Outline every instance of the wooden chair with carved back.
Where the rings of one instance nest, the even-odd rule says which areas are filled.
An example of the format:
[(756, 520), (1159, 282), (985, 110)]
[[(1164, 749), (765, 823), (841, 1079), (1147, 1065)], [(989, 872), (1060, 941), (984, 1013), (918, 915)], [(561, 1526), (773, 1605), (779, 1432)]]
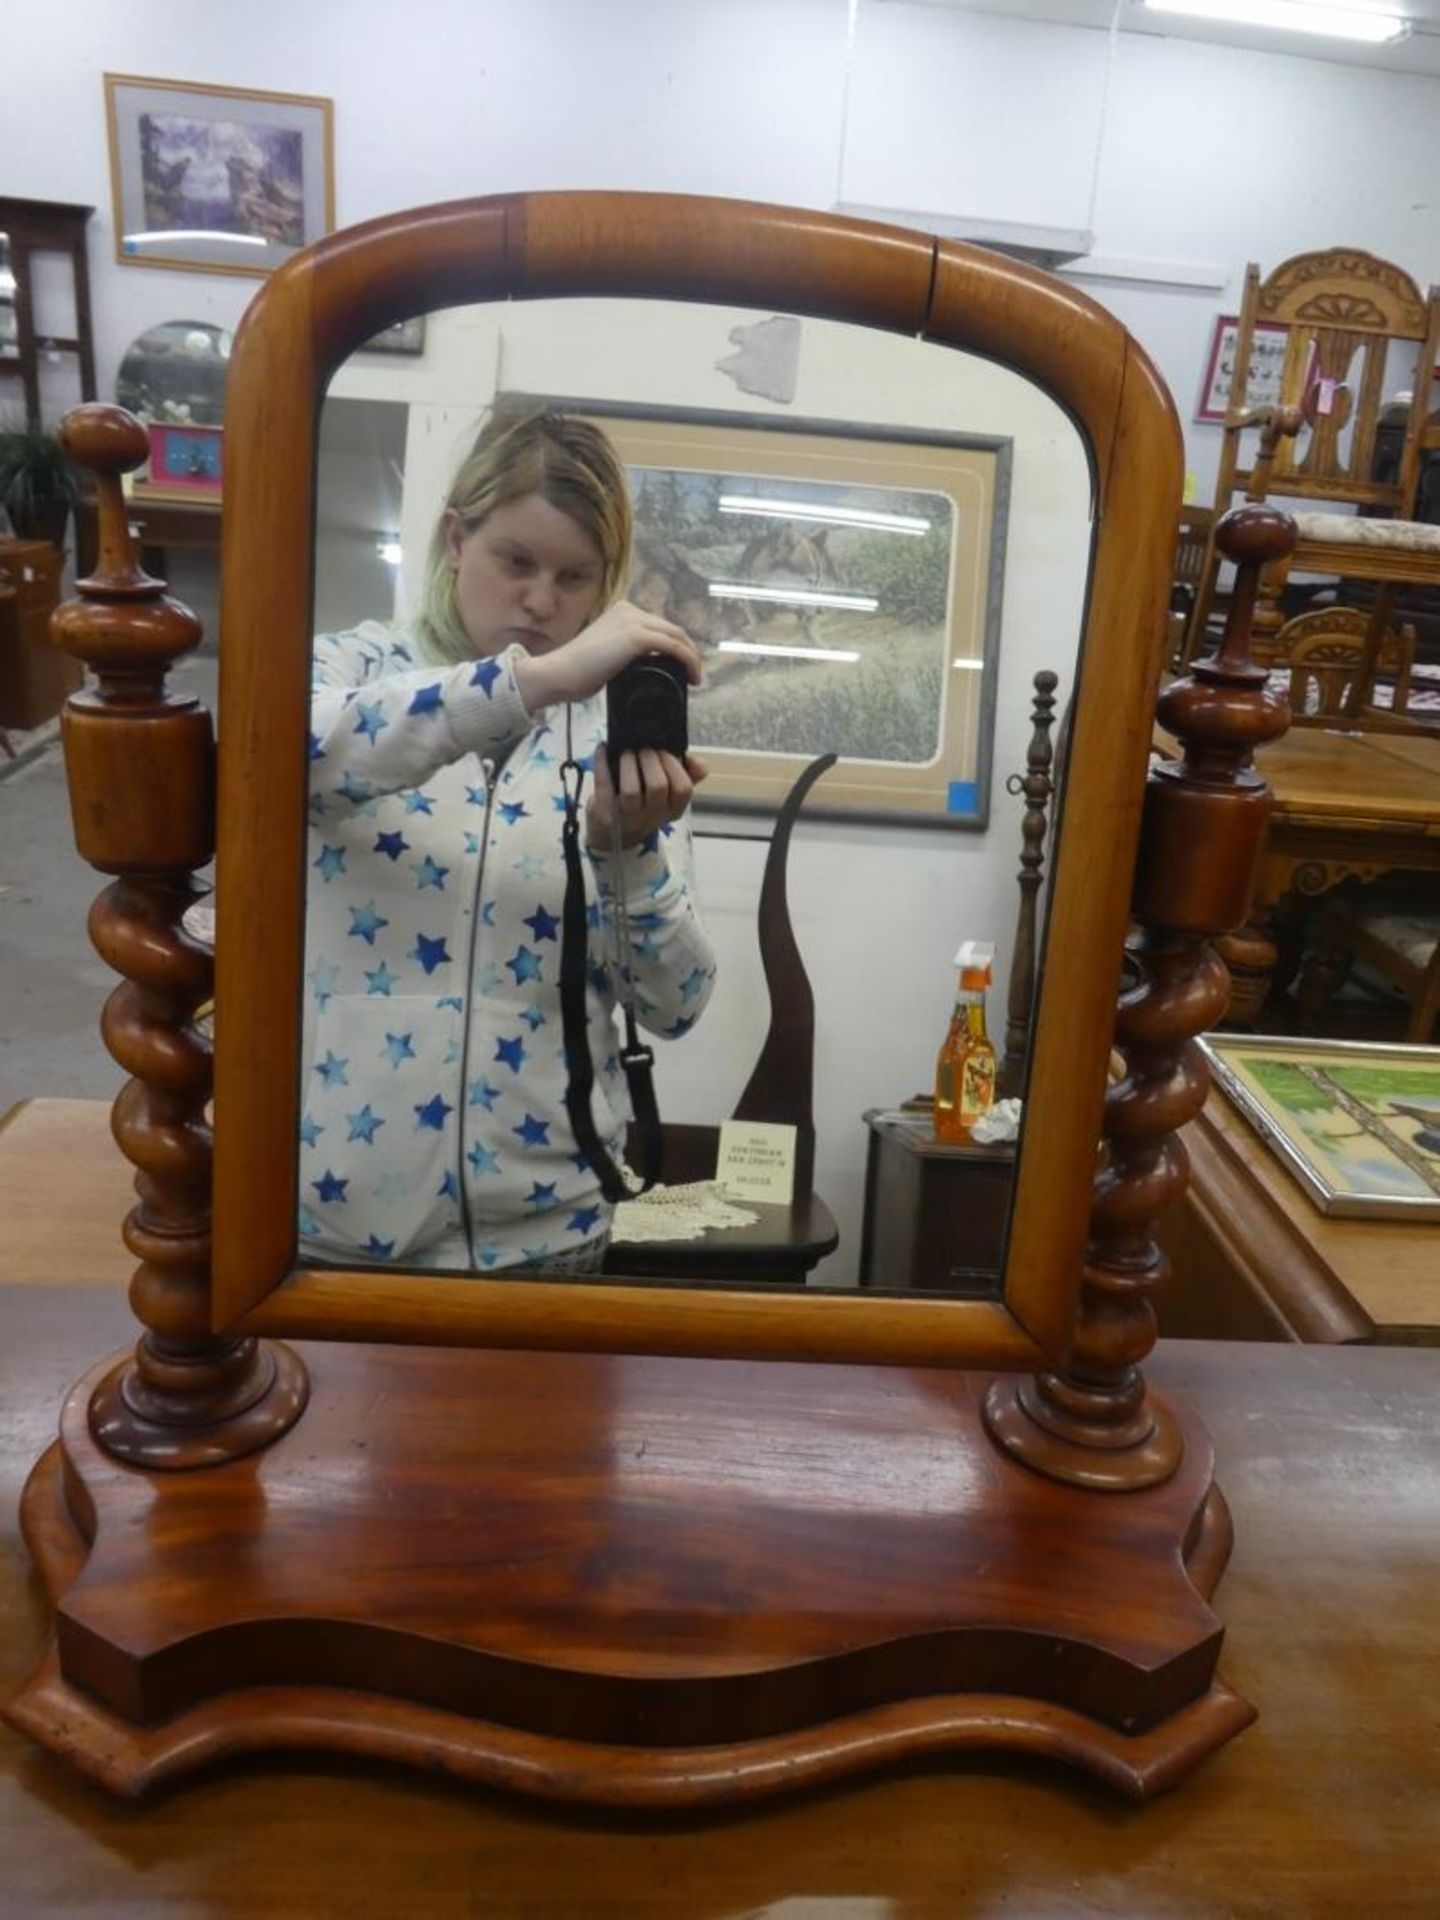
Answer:
[[(1253, 262), (1247, 272), (1215, 498), (1217, 516), (1241, 497), (1256, 504), (1273, 498), (1298, 503), (1296, 548), (1283, 562), (1267, 570), (1255, 619), (1257, 658), (1270, 660), (1283, 624), (1279, 600), (1293, 571), (1374, 582), (1378, 590), (1361, 666), (1346, 695), (1346, 713), (1354, 718), (1365, 710), (1395, 586), (1440, 584), (1440, 528), (1411, 519), (1430, 406), (1431, 373), (1440, 357), (1440, 295), (1425, 292), (1401, 268), (1358, 249), (1337, 248), (1293, 256), (1264, 278)], [(1414, 357), (1413, 390), (1394, 477), (1374, 478), (1377, 429), (1387, 382), (1397, 378), (1390, 356), (1398, 350)], [(1255, 335), (1261, 328), (1286, 335), (1279, 401), (1259, 408), (1248, 406), (1247, 381)], [(1181, 664), (1203, 651), (1222, 562), (1212, 538), (1187, 633)]]
[[(1348, 699), (1364, 661), (1371, 616), (1355, 608), (1333, 607), (1307, 613), (1286, 624), (1283, 658), (1275, 664), (1288, 670), (1292, 725), (1327, 726), (1346, 717)], [(1376, 664), (1376, 684), (1383, 680), (1388, 688), (1390, 715), (1400, 718), (1407, 713), (1416, 642), (1413, 629), (1390, 629), (1384, 634)]]

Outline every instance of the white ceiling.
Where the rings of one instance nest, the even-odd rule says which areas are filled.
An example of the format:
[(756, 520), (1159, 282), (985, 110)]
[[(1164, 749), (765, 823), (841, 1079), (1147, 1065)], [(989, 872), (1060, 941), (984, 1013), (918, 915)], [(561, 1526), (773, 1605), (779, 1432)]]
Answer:
[(1440, 0), (1342, 0), (1347, 5), (1403, 14), (1416, 24), (1407, 38), (1379, 46), (1151, 13), (1141, 0), (919, 0), (919, 3), (1098, 30), (1108, 30), (1118, 8), (1119, 30), (1240, 47), (1421, 75), (1440, 75)]

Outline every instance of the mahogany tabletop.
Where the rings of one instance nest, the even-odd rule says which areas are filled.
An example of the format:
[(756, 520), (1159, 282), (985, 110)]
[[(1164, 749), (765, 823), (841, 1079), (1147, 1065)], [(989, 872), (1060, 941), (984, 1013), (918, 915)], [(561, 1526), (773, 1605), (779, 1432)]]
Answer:
[(1256, 765), (1271, 785), (1277, 820), (1348, 822), (1379, 819), (1404, 830), (1440, 835), (1440, 737), (1354, 733), (1329, 728), (1297, 727), (1256, 754)]
[[(1440, 1756), (1435, 1703), (1440, 1696), (1439, 1355), (1432, 1351), (1193, 1343), (1161, 1345), (1150, 1376), (1190, 1399), (1212, 1430), (1237, 1532), (1235, 1556), (1216, 1599), (1228, 1631), (1222, 1674), (1259, 1708), (1260, 1720), (1170, 1795), (1138, 1807), (1048, 1763), (958, 1759), (706, 1818), (584, 1816), (386, 1767), (318, 1757), (236, 1761), (140, 1804), (116, 1802), (10, 1732), (0, 1729), (0, 1914), (113, 1916), (324, 1915), (686, 1916), (686, 1920), (900, 1920), (900, 1916), (1139, 1916), (1430, 1919), (1440, 1898)], [(7, 1696), (41, 1654), (45, 1623), (14, 1515), (24, 1473), (52, 1436), (62, 1395), (95, 1357), (129, 1339), (120, 1289), (41, 1284), (0, 1286), (0, 1682)]]

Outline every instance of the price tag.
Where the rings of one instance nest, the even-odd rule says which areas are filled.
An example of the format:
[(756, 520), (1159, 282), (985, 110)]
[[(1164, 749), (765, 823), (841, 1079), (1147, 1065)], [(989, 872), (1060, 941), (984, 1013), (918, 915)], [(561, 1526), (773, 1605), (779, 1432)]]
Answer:
[(788, 1206), (793, 1200), (797, 1131), (793, 1126), (775, 1123), (728, 1120), (721, 1123), (716, 1179), (722, 1197)]
[(1317, 393), (1316, 412), (1321, 415), (1330, 415), (1334, 410), (1339, 381), (1333, 377), (1321, 377), (1317, 382)]

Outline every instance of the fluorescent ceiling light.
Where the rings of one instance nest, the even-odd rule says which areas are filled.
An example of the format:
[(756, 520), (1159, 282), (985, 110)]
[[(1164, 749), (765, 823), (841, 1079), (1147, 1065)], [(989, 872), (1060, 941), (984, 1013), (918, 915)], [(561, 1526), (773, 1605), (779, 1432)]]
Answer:
[(957, 670), (964, 670), (983, 671), (985, 664), (983, 659), (975, 658), (955, 658), (952, 663), (953, 668)]
[(1148, 12), (1179, 15), (1264, 28), (1270, 28), (1377, 43), (1398, 39), (1410, 31), (1410, 21), (1402, 15), (1343, 5), (1323, 4), (1318, 0), (1145, 0)]
[(162, 245), (177, 241), (196, 242), (212, 242), (230, 245), (257, 246), (263, 249), (268, 244), (261, 236), (203, 229), (199, 230), (161, 230), (132, 233), (123, 236), (123, 244), (128, 247)]
[(873, 613), (878, 609), (878, 599), (867, 596), (833, 593), (797, 588), (784, 588), (736, 583), (713, 582), (709, 584), (708, 591), (711, 597), (724, 600), (750, 600), (811, 607), (822, 607)]
[(861, 655), (855, 651), (775, 644), (765, 644), (728, 640), (719, 643), (718, 651), (739, 654), (794, 658), (846, 663), (856, 663)]
[(802, 520), (921, 536), (930, 531), (931, 523), (928, 519), (835, 506), (830, 507), (795, 501), (739, 495), (722, 495), (717, 503), (722, 513)]

